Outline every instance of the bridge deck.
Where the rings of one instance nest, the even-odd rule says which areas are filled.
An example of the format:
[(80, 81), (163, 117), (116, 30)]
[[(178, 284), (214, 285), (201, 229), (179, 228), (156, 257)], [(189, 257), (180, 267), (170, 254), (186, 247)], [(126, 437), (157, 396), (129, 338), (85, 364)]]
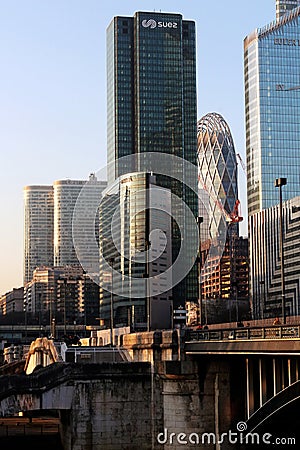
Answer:
[(275, 355), (300, 355), (300, 325), (287, 325), (289, 326), (249, 327), (232, 329), (192, 330), (188, 330), (185, 337), (185, 354), (255, 354), (260, 355), (264, 354)]

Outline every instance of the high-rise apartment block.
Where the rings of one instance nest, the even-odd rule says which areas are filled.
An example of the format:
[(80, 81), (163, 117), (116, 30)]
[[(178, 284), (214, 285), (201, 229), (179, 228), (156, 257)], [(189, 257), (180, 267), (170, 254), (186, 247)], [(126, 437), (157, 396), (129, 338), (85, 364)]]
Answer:
[[(107, 114), (108, 182), (112, 183), (115, 179), (122, 175), (139, 171), (149, 171), (142, 163), (150, 152), (163, 153), (185, 159), (196, 166), (196, 124), (197, 120), (196, 87), (195, 22), (186, 20), (179, 14), (152, 12), (138, 12), (132, 17), (115, 17), (107, 29)], [(197, 213), (197, 181), (195, 176), (195, 192), (186, 188), (182, 183), (158, 174), (157, 183), (183, 199), (196, 217)], [(197, 300), (197, 276), (195, 266), (182, 282), (173, 287), (173, 297), (176, 304), (183, 304), (187, 298)], [(181, 242), (180, 234), (173, 220), (172, 225), (172, 252), (173, 260), (177, 258)], [(136, 158), (129, 161), (121, 157), (135, 154)], [(178, 166), (178, 174), (183, 169)]]
[(53, 265), (54, 258), (53, 251), (54, 221), (53, 217), (54, 207), (53, 186), (26, 186), (24, 189), (24, 270), (24, 285), (32, 279), (34, 269), (40, 265)]
[(18, 288), (14, 288), (10, 291), (0, 296), (0, 316), (4, 316), (12, 313), (19, 312), (23, 311), (23, 305), (24, 289), (25, 288), (22, 287)]
[(40, 325), (48, 325), (54, 319), (57, 324), (73, 325), (74, 321), (78, 324), (96, 324), (96, 319), (99, 315), (99, 286), (90, 279), (84, 272), (80, 265), (74, 266), (49, 267), (41, 266), (35, 269), (33, 275), (32, 280), (25, 285), (24, 290), (24, 309), (32, 322), (34, 316), (40, 323)]
[(80, 192), (86, 182), (82, 180), (60, 180), (54, 182), (53, 186), (54, 192), (54, 265), (61, 266), (68, 264), (78, 264), (78, 261), (75, 249), (73, 243), (72, 228), (73, 214), (75, 205)]
[[(34, 269), (40, 266), (55, 266), (76, 265), (80, 264), (73, 241), (73, 219), (74, 209), (79, 195), (81, 191), (87, 184), (87, 180), (59, 180), (54, 182), (53, 186), (25, 186), (24, 192), (24, 285), (32, 279)], [(93, 173), (89, 178), (89, 183), (96, 183), (97, 189), (92, 189), (86, 190), (86, 203), (95, 195), (99, 196), (100, 203), (100, 193), (107, 185), (106, 181), (98, 181)], [(95, 227), (96, 238), (98, 239), (98, 222)], [(88, 203), (84, 207), (88, 210)], [(98, 221), (98, 216), (94, 219)]]

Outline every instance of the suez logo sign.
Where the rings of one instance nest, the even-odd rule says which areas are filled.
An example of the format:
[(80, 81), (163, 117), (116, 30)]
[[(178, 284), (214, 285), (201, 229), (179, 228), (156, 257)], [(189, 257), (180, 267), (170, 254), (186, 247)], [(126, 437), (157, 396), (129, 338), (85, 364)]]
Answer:
[(153, 28), (151, 29), (158, 28), (168, 28), (177, 29), (178, 27), (178, 23), (169, 21), (170, 22), (158, 21), (158, 22), (153, 19), (147, 19), (149, 20), (144, 19), (142, 22), (142, 26), (145, 28)]

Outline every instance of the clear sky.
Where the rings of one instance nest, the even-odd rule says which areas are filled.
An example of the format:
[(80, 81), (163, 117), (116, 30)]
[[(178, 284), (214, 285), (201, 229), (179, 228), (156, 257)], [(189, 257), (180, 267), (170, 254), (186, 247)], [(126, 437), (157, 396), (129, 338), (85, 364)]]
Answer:
[[(106, 164), (106, 27), (115, 15), (132, 15), (137, 11), (179, 12), (187, 19), (195, 20), (197, 29), (197, 63), (198, 119), (209, 112), (218, 112), (225, 118), (231, 130), (236, 150), (245, 159), (244, 93), (243, 70), (243, 38), (256, 28), (263, 26), (275, 19), (275, 0), (211, 0), (159, 0), (44, 0), (0, 0), (0, 149), (1, 155), (0, 200), (1, 211), (0, 232), (0, 294), (22, 285), (23, 259), (23, 186), (35, 184), (50, 184), (59, 179), (86, 179), (90, 172), (95, 172)], [(242, 207), (242, 215), (246, 216), (246, 178), (241, 168), (239, 194)], [(244, 220), (241, 232), (246, 235), (248, 221)]]

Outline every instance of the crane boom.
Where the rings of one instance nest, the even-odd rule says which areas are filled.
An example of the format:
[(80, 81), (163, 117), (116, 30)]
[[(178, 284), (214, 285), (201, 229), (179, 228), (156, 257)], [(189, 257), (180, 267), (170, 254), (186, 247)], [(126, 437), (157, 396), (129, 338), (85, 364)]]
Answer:
[(246, 166), (240, 154), (238, 153), (237, 152), (237, 156), (239, 160), (245, 174), (247, 175), (247, 171)]
[(215, 203), (222, 212), (225, 217), (226, 221), (231, 225), (242, 221), (243, 217), (239, 215), (239, 209), (240, 201), (237, 199), (235, 203), (234, 207), (231, 213), (228, 213), (225, 209), (221, 201), (210, 192), (209, 191), (207, 187), (203, 181), (201, 176), (199, 174), (198, 176), (198, 180), (211, 198), (212, 198)]

